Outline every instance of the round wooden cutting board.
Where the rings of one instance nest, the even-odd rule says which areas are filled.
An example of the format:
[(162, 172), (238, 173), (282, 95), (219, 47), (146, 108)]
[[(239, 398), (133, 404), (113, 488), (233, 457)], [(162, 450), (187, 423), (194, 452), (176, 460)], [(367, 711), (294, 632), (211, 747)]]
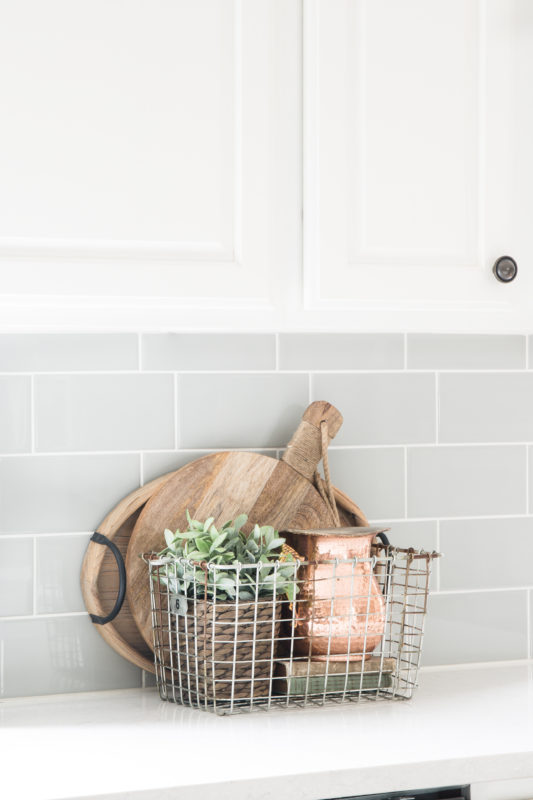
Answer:
[[(126, 565), (129, 603), (137, 626), (147, 644), (152, 646), (151, 612), (147, 566), (139, 557), (139, 553), (163, 550), (165, 527), (173, 530), (186, 528), (186, 510), (196, 519), (202, 520), (212, 516), (217, 526), (245, 512), (249, 518), (247, 531), (257, 522), (262, 525), (270, 524), (277, 529), (296, 528), (333, 527), (335, 523), (330, 508), (311, 481), (322, 454), (320, 424), (322, 420), (327, 420), (330, 440), (336, 435), (342, 423), (342, 415), (328, 403), (319, 401), (308, 408), (299, 427), (281, 460), (250, 452), (221, 452), (205, 456), (181, 468), (166, 481), (145, 505), (136, 523), (128, 545)], [(348, 511), (339, 510), (342, 524), (354, 525), (354, 513), (360, 520), (365, 518), (354, 503)]]
[[(81, 580), (82, 591), (86, 606), (92, 618), (105, 619), (112, 611), (119, 595), (120, 575), (115, 558), (109, 547), (93, 539), (88, 546), (82, 567)], [(161, 476), (123, 498), (97, 528), (97, 532), (106, 537), (108, 541), (116, 545), (121, 556), (125, 560), (132, 532), (142, 510), (150, 498), (181, 470), (177, 470)], [(141, 634), (133, 617), (127, 595), (119, 612), (113, 619), (103, 624), (96, 624), (97, 630), (111, 647), (130, 662), (147, 671), (154, 672), (153, 656), (151, 642), (147, 643)], [(368, 521), (357, 505), (342, 491), (334, 487), (334, 493), (342, 524), (367, 525)], [(316, 457), (315, 453), (310, 459), (308, 475)], [(143, 563), (138, 558), (133, 563)], [(158, 542), (157, 547), (163, 546), (163, 542)], [(278, 462), (269, 458), (275, 466)], [(291, 452), (289, 446), (287, 458)], [(230, 455), (225, 453), (218, 456)]]

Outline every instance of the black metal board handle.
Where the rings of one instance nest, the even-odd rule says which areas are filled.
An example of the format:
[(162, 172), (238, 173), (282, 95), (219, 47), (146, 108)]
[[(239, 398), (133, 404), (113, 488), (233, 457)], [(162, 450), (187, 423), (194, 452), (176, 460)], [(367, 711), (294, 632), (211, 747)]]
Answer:
[(382, 542), (385, 546), (389, 546), (390, 545), (390, 541), (387, 535), (383, 532), (379, 532), (376, 536), (376, 538), (380, 538)]
[[(385, 586), (384, 590), (384, 594), (388, 596), (390, 586), (391, 572), (389, 567), (387, 571)], [(390, 546), (390, 541), (387, 535), (383, 532), (379, 532), (375, 538), (381, 538), (382, 544), (386, 546)]]
[(105, 625), (114, 619), (119, 613), (122, 607), (124, 601), (126, 590), (126, 572), (123, 558), (118, 548), (114, 543), (101, 533), (95, 532), (91, 537), (91, 541), (109, 547), (115, 558), (117, 564), (119, 575), (119, 587), (116, 601), (114, 607), (107, 616), (103, 617), (90, 613), (89, 616), (94, 624)]

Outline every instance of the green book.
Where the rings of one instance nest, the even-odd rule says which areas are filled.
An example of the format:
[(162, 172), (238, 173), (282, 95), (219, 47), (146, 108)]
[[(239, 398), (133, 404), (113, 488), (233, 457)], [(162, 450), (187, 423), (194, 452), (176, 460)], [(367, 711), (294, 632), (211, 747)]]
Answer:
[(391, 687), (395, 662), (393, 658), (372, 658), (365, 661), (330, 661), (329, 664), (325, 661), (293, 660), (278, 660), (274, 681), (274, 694), (297, 696), (321, 694), (341, 694), (345, 691), (352, 694), (362, 691), (368, 692)]

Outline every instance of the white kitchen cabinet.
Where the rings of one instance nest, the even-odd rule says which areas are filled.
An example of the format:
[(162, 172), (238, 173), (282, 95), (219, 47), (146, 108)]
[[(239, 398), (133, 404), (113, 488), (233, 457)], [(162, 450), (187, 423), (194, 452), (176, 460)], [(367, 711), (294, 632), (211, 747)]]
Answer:
[[(527, 0), (304, 0), (304, 208), (304, 286), (306, 307), (342, 325), (367, 328), (447, 330), (502, 330), (530, 328), (532, 315), (533, 239), (531, 235), (533, 164), (533, 107), (530, 88), (533, 71), (533, 4)], [(500, 284), (491, 271), (495, 259), (510, 254), (518, 263), (518, 275), (514, 283)]]
[(300, 238), (298, 37), (300, 23), (296, 1), (275, 0), (109, 0), (0, 0), (0, 298), (3, 323), (45, 322), (73, 327), (79, 324), (217, 327), (236, 317), (248, 324), (273, 324), (285, 273), (296, 261)]
[[(4, 328), (51, 327), (65, 328), (499, 331), (531, 329), (533, 314), (533, 147), (533, 105), (530, 87), (533, 70), (533, 4), (528, 0), (193, 0), (17, 0), (0, 0), (0, 326)], [(519, 276), (509, 285), (497, 282), (491, 270), (496, 257), (515, 257)]]

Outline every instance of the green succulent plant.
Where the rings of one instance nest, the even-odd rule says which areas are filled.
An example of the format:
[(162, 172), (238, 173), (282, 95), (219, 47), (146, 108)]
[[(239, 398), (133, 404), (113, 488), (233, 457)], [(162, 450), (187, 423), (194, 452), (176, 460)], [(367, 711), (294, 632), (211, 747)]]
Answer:
[(248, 520), (247, 515), (243, 514), (217, 529), (212, 516), (203, 522), (192, 519), (187, 511), (188, 530), (172, 532), (166, 528), (164, 534), (167, 547), (160, 552), (157, 556), (170, 559), (155, 579), (167, 586), (172, 593), (204, 599), (206, 585), (204, 571), (198, 562), (206, 562), (215, 567), (207, 570), (207, 598), (211, 600), (234, 601), (238, 595), (239, 600), (252, 600), (284, 594), (293, 601), (298, 590), (295, 581), (298, 562), (290, 552), (282, 553), (282, 547), (285, 541), (272, 526), (255, 526), (248, 536), (241, 530)]

